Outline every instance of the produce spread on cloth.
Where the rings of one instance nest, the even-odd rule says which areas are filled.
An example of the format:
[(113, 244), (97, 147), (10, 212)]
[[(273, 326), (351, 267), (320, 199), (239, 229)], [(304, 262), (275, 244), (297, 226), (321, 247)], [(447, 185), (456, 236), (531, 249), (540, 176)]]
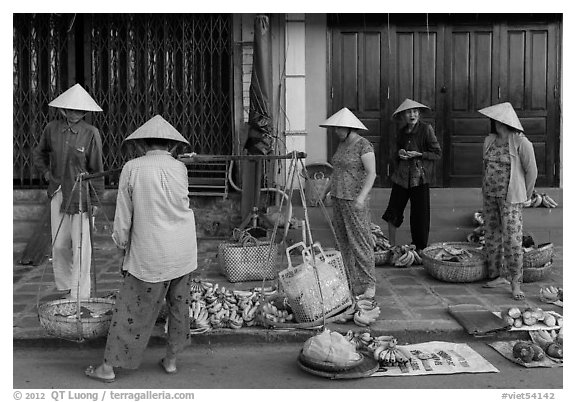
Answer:
[(314, 367), (317, 371), (312, 373), (324, 376), (322, 372), (333, 372), (342, 373), (342, 377), (354, 370), (364, 361), (368, 360), (377, 362), (379, 368), (365, 373), (365, 377), (396, 376), (409, 376), (435, 374), (498, 372), (498, 370), (485, 359), (467, 345), (447, 342), (429, 342), (418, 344), (411, 344), (400, 345), (397, 338), (388, 335), (374, 336), (367, 332), (359, 332), (349, 331), (343, 335), (337, 332), (326, 329), (321, 333), (308, 339), (303, 346), (299, 360), (304, 369)]
[[(308, 339), (301, 351), (298, 361), (300, 365), (312, 364), (307, 371), (324, 370), (345, 373), (368, 359), (378, 363), (378, 373), (370, 372), (369, 376), (398, 375), (446, 374), (456, 372), (483, 372), (498, 371), (479, 355), (479, 369), (470, 367), (474, 350), (464, 357), (455, 344), (439, 345), (432, 340), (436, 350), (413, 345), (401, 345), (395, 337), (387, 335), (373, 335), (368, 331), (355, 332), (351, 330), (343, 335), (329, 330), (323, 325), (317, 325), (322, 332)], [(193, 302), (190, 307), (191, 329), (193, 333), (222, 328), (237, 329), (254, 326), (289, 328), (299, 322), (287, 296), (282, 293), (282, 288), (255, 288), (251, 290), (231, 290), (217, 284), (195, 281), (191, 289)], [(563, 317), (553, 311), (545, 311), (539, 308), (527, 308), (513, 307), (494, 313), (509, 325), (511, 330), (528, 331), (532, 340), (518, 340), (503, 346), (509, 355), (504, 357), (526, 364), (545, 365), (563, 363)], [(423, 262), (413, 245), (392, 246), (380, 227), (375, 224), (371, 224), (375, 252), (388, 252), (387, 264), (397, 267), (408, 267)], [(342, 312), (332, 321), (343, 322), (352, 321), (356, 326), (367, 328), (378, 319), (381, 310), (374, 299), (354, 298), (352, 307)], [(462, 243), (444, 243), (429, 256), (440, 262), (467, 263), (478, 258), (474, 250)], [(540, 301), (562, 306), (563, 290), (549, 285), (540, 289)], [(477, 228), (468, 238), (469, 242), (483, 244), (484, 222), (482, 212), (474, 212), (474, 218)], [(544, 206), (552, 208), (555, 203), (547, 196), (541, 195), (531, 207)], [(538, 248), (529, 235), (523, 243), (525, 253)]]

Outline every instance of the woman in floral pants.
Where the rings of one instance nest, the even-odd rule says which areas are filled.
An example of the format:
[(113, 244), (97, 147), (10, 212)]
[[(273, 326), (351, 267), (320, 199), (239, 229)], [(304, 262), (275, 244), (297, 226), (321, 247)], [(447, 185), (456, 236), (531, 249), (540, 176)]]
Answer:
[(363, 123), (347, 108), (343, 108), (319, 126), (324, 127), (334, 127), (334, 133), (340, 142), (331, 162), (334, 168), (330, 183), (330, 192), (334, 200), (333, 213), (333, 219), (337, 245), (350, 275), (352, 293), (358, 298), (374, 299), (376, 288), (374, 249), (374, 242), (371, 234), (370, 223), (370, 214), (368, 206), (368, 197), (376, 176), (376, 167), (374, 150), (371, 142), (359, 134), (358, 130), (367, 130)]
[(532, 195), (537, 175), (537, 170), (533, 146), (523, 133), (524, 130), (511, 104), (506, 102), (478, 110), (491, 119), (491, 133), (485, 139), (483, 150), (483, 181), (482, 186), (485, 227), (485, 247), (490, 281), (483, 286), (489, 288), (510, 284), (513, 298), (519, 301), (525, 297), (520, 287), (522, 280), (523, 257), (522, 240), (523, 235), (522, 204)]

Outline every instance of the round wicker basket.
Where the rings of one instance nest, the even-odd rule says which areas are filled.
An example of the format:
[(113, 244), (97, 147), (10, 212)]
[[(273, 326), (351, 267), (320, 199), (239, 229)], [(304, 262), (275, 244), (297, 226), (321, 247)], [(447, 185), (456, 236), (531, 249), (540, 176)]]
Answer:
[(523, 258), (523, 268), (536, 268), (544, 266), (551, 261), (554, 253), (554, 247), (553, 243), (545, 243), (540, 245), (535, 249), (524, 253)]
[(375, 265), (378, 266), (385, 265), (389, 262), (391, 250), (380, 250), (380, 251), (376, 251), (374, 254), (375, 258)]
[(547, 278), (550, 273), (552, 269), (552, 263), (551, 261), (543, 266), (539, 267), (523, 267), (523, 283), (537, 282)]
[[(443, 243), (435, 243), (424, 249), (422, 253), (423, 265), (427, 272), (433, 277), (441, 281), (458, 283), (473, 282), (485, 279), (488, 275), (485, 259), (484, 252), (478, 249), (478, 245), (472, 243), (462, 242), (447, 242)], [(467, 250), (473, 257), (470, 261), (456, 262), (438, 260), (434, 258), (437, 252), (445, 246), (448, 246)]]
[(61, 338), (72, 340), (81, 340), (98, 338), (107, 335), (112, 316), (111, 310), (115, 303), (114, 300), (106, 298), (91, 298), (80, 302), (81, 307), (88, 309), (93, 316), (79, 319), (76, 314), (78, 302), (74, 300), (56, 300), (41, 304), (38, 308), (38, 313), (41, 326), (51, 335)]

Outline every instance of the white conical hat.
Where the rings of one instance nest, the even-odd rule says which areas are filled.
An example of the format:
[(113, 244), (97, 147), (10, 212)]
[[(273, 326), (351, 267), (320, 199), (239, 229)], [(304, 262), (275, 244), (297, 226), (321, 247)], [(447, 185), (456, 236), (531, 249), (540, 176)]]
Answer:
[(492, 119), (500, 122), (518, 130), (524, 132), (524, 130), (517, 115), (512, 106), (509, 102), (506, 102), (494, 105), (478, 110), (482, 114)]
[(150, 119), (127, 137), (123, 141), (151, 138), (156, 138), (177, 141), (190, 145), (188, 141), (168, 122), (160, 115), (156, 115)]
[(395, 111), (392, 116), (392, 119), (396, 119), (399, 117), (398, 114), (406, 110), (417, 108), (420, 109), (424, 109), (429, 110), (430, 108), (429, 107), (425, 105), (408, 98), (407, 97)]
[(49, 103), (49, 106), (59, 108), (96, 112), (101, 112), (102, 110), (94, 100), (80, 84), (76, 84)]
[(344, 107), (339, 111), (329, 117), (326, 121), (319, 125), (321, 127), (342, 127), (358, 129), (363, 130), (368, 130), (365, 126), (348, 108)]

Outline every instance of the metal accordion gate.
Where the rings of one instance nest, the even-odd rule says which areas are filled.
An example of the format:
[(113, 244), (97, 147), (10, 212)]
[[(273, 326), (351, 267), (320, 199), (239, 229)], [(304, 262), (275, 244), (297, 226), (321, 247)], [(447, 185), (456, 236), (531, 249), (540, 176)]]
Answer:
[[(13, 188), (34, 188), (42, 184), (33, 166), (32, 153), (47, 122), (57, 116), (57, 111), (47, 106), (50, 101), (77, 81), (93, 96), (104, 112), (91, 114), (86, 118), (101, 131), (105, 170), (120, 168), (129, 157), (129, 153), (121, 146), (124, 138), (155, 114), (160, 114), (188, 139), (194, 152), (210, 154), (231, 154), (233, 150), (233, 116), (232, 15), (189, 14), (14, 14), (13, 38)], [(114, 186), (113, 179), (107, 178), (107, 186)]]

